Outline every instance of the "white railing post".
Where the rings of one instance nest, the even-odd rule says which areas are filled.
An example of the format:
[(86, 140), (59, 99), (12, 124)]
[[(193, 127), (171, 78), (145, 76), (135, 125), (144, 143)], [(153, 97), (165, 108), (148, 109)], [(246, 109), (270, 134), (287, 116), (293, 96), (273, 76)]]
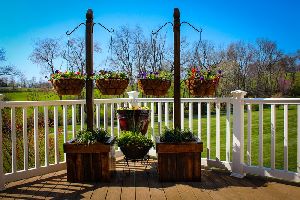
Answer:
[(233, 147), (232, 156), (232, 172), (231, 176), (242, 178), (244, 177), (244, 172), (243, 168), (244, 160), (244, 102), (243, 98), (247, 93), (244, 91), (238, 90), (237, 90), (230, 92), (233, 96), (233, 142), (232, 149)]
[(2, 133), (2, 109), (3, 105), (2, 105), (3, 103), (2, 98), (3, 100), (3, 96), (4, 95), (0, 94), (0, 191), (4, 190), (5, 188), (4, 176), (3, 163), (3, 153), (2, 146), (3, 142)]

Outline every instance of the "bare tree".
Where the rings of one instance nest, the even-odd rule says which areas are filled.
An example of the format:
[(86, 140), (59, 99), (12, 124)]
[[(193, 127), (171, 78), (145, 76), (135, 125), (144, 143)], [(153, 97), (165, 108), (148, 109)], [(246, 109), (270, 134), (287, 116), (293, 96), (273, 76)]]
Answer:
[[(0, 66), (0, 77), (5, 76), (20, 76), (22, 73), (18, 70), (16, 66), (9, 64), (5, 64)], [(5, 55), (6, 53), (4, 49), (2, 47), (0, 50), (0, 61), (2, 62), (6, 61), (6, 55)]]
[(120, 29), (115, 32), (115, 35), (112, 42), (112, 48), (113, 56), (111, 59), (111, 61), (113, 65), (119, 67), (119, 70), (126, 72), (131, 80), (131, 84), (132, 84), (134, 72), (134, 66), (136, 55), (135, 57), (134, 45), (132, 41), (132, 32), (128, 26), (121, 26)]
[[(61, 57), (65, 60), (67, 61), (68, 69), (68, 70), (73, 71), (80, 71), (84, 73), (85, 71), (85, 64), (86, 66), (85, 59), (85, 39), (83, 38), (73, 38), (69, 40), (68, 40), (66, 44), (66, 45), (61, 52)], [(101, 49), (99, 43), (95, 41), (94, 44), (94, 52), (96, 53), (100, 53), (101, 51)]]
[(277, 45), (275, 42), (265, 39), (257, 39), (256, 43), (257, 47), (256, 52), (256, 58), (257, 62), (255, 63), (256, 65), (257, 86), (256, 88), (257, 90), (261, 96), (271, 96), (277, 90), (278, 86), (278, 80), (281, 74), (281, 70), (279, 65), (278, 64), (283, 55), (283, 53), (282, 52), (278, 50)]
[(30, 60), (34, 63), (38, 65), (43, 68), (43, 69), (42, 73), (45, 74), (54, 73), (55, 71), (54, 61), (60, 56), (60, 45), (58, 39), (48, 38), (44, 39), (40, 39), (36, 41), (35, 42), (33, 46), (33, 51), (29, 57)]
[(251, 77), (249, 71), (250, 66), (253, 64), (255, 51), (254, 46), (250, 44), (247, 44), (241, 41), (238, 42), (230, 44), (227, 50), (227, 61), (230, 63), (232, 71), (231, 70), (232, 75), (230, 78), (234, 83), (235, 84), (235, 88), (233, 89), (239, 89), (247, 91), (251, 90), (250, 89), (247, 84), (248, 81)]

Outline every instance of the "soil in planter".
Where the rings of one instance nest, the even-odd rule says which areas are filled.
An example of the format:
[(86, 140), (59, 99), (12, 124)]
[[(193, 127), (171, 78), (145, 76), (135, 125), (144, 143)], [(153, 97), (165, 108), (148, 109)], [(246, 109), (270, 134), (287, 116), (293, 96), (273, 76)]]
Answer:
[(58, 95), (80, 95), (81, 92), (85, 84), (85, 81), (82, 79), (69, 79), (65, 78), (67, 79), (52, 80), (52, 84)]
[(190, 94), (196, 96), (204, 97), (205, 96), (214, 96), (216, 91), (216, 89), (218, 85), (218, 81), (208, 80), (201, 81), (200, 79), (189, 79), (185, 81), (185, 82)]
[(120, 95), (124, 93), (129, 83), (129, 79), (99, 79), (97, 80), (96, 81), (96, 85), (97, 87), (103, 95)]
[(138, 81), (138, 85), (139, 87), (145, 95), (162, 96), (166, 95), (171, 85), (171, 81), (170, 80), (152, 79), (139, 79)]

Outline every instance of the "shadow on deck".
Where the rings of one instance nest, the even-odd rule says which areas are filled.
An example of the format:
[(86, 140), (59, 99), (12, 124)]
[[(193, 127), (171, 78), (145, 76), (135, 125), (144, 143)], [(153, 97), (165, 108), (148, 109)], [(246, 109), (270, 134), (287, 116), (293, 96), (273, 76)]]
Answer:
[(107, 183), (67, 183), (66, 170), (31, 178), (7, 184), (5, 191), (0, 192), (0, 198), (5, 199), (139, 199), (143, 200), (150, 199), (186, 199), (190, 200), (197, 199), (287, 199), (300, 199), (300, 188), (299, 184), (282, 183), (263, 179), (256, 177), (246, 177), (242, 179), (231, 177), (228, 172), (205, 169), (202, 170), (202, 182), (159, 182), (156, 170), (156, 161), (152, 159), (146, 169), (142, 163), (130, 163), (128, 168), (125, 164), (123, 160), (119, 160), (116, 165), (117, 169), (116, 173), (112, 176), (112, 181)]

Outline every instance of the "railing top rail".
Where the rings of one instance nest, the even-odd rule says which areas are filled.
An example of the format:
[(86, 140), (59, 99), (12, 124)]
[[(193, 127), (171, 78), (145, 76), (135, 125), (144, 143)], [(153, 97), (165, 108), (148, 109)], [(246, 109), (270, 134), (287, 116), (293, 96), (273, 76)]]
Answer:
[(81, 104), (85, 104), (85, 99), (81, 100), (61, 100), (43, 101), (3, 101), (2, 103), (2, 107), (27, 107), (44, 106), (53, 106), (68, 105)]
[(245, 98), (243, 99), (246, 104), (300, 104), (300, 98)]
[[(81, 104), (85, 104), (85, 99), (80, 100), (63, 100), (41, 101), (2, 101), (2, 107), (24, 107), (47, 106), (53, 106)], [(300, 98), (243, 98), (244, 104), (300, 104)], [(233, 98), (229, 97), (224, 97), (220, 98), (181, 98), (181, 102), (185, 103), (190, 102), (231, 102)], [(94, 104), (112, 103), (116, 103), (129, 102), (132, 100), (128, 98), (112, 98), (110, 99), (94, 99)], [(139, 102), (149, 102), (147, 103), (156, 102), (173, 102), (173, 98), (137, 98), (136, 101)]]

